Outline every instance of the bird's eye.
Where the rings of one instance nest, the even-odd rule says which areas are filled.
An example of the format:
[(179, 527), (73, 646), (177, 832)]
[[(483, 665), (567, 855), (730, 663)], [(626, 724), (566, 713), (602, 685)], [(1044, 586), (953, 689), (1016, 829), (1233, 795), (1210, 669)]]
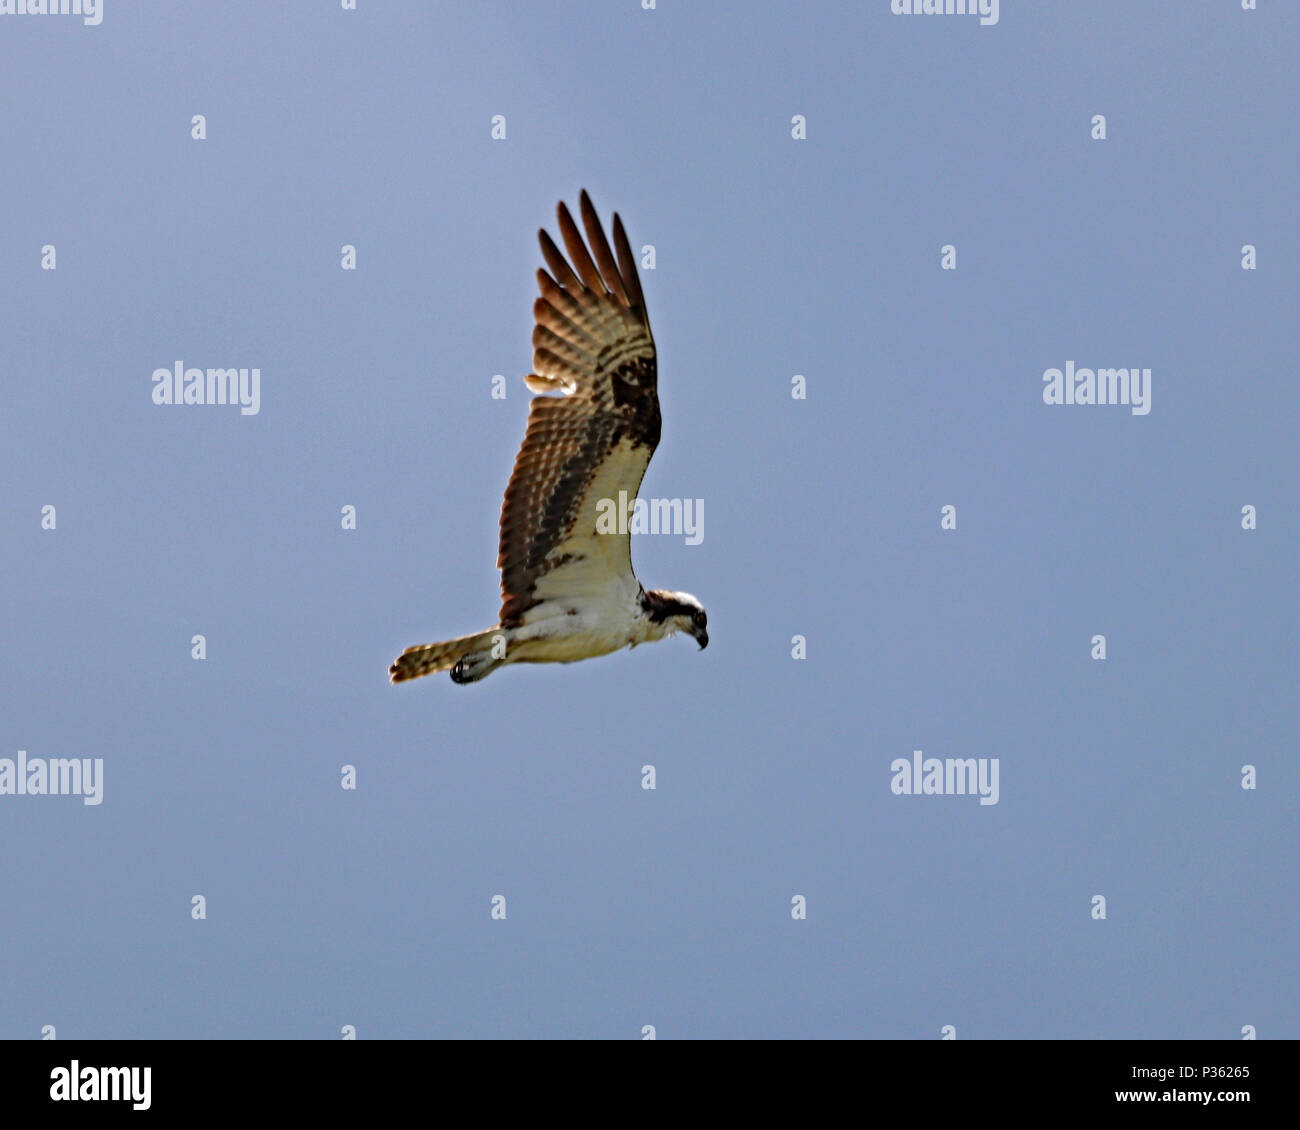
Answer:
[(694, 624), (702, 628), (706, 626), (706, 614), (702, 611), (694, 613), (693, 618)]

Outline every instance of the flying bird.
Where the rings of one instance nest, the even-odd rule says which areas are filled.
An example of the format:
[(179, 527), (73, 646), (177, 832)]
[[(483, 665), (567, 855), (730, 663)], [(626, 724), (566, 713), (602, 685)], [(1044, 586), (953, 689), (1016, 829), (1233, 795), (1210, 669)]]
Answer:
[(706, 611), (692, 594), (643, 588), (633, 570), (626, 521), (608, 533), (610, 500), (635, 498), (661, 434), (656, 352), (635, 261), (619, 215), (613, 215), (613, 253), (586, 190), (579, 198), (586, 243), (563, 201), (557, 206), (558, 224), (568, 260), (544, 230), (539, 231), (540, 249), (549, 269), (536, 272), (541, 296), (534, 301), (533, 371), (524, 381), (533, 393), (525, 437), (508, 483), (501, 514), (498, 566), (501, 572), (502, 603), (496, 627), (447, 641), (408, 647), (389, 668), (394, 684), (449, 669), (454, 683), (476, 682), (507, 663), (576, 662), (681, 632), (691, 635), (702, 650), (708, 643)]

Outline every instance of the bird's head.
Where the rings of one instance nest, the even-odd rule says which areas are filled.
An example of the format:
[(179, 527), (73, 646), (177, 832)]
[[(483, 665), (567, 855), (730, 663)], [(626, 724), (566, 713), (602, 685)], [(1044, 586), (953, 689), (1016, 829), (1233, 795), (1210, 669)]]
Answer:
[(707, 629), (707, 614), (698, 599), (687, 593), (658, 590), (649, 590), (644, 593), (642, 603), (646, 614), (653, 623), (663, 625), (665, 635), (669, 635), (680, 631), (688, 634), (697, 641), (701, 650), (708, 646), (709, 639)]

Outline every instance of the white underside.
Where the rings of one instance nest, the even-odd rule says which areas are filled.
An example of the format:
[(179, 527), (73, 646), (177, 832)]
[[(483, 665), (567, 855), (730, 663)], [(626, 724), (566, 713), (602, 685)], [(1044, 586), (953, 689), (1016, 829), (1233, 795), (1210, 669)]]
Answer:
[(653, 623), (643, 616), (638, 599), (615, 601), (596, 601), (570, 598), (566, 600), (548, 600), (529, 610), (521, 626), (507, 630), (505, 662), (570, 662), (605, 655), (624, 647), (662, 639), (670, 629), (670, 625)]

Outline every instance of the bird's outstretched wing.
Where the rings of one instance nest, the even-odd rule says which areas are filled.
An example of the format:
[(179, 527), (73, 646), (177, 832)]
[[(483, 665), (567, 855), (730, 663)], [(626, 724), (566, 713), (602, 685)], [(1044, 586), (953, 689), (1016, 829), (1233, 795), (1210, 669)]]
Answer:
[(656, 353), (633, 255), (619, 216), (613, 216), (613, 252), (585, 189), (579, 199), (586, 244), (564, 203), (558, 205), (558, 222), (568, 261), (543, 229), (538, 235), (549, 271), (538, 269), (540, 296), (534, 303), (533, 372), (525, 381), (538, 396), (531, 401), (527, 430), (506, 491), (501, 517), (498, 565), (502, 575), (501, 625), (517, 626), (531, 607), (550, 599), (606, 599), (637, 591), (627, 532), (598, 532), (597, 520), (623, 497), (631, 505), (660, 436)]

